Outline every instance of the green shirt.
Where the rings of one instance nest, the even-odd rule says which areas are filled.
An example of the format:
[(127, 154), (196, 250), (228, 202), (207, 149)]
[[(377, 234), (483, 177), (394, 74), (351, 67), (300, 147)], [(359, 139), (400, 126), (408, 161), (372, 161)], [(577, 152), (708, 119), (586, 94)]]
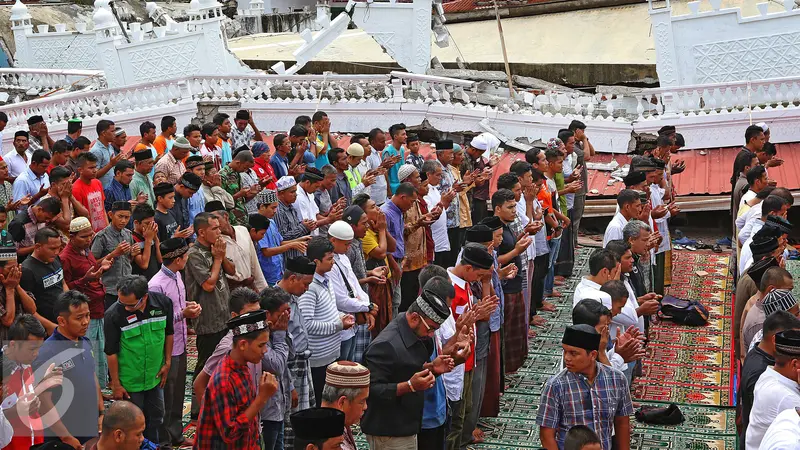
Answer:
[(122, 386), (129, 392), (141, 392), (150, 390), (159, 385), (160, 381), (157, 375), (164, 363), (165, 351), (172, 352), (171, 348), (165, 349), (166, 336), (173, 335), (173, 306), (170, 298), (160, 293), (148, 292), (147, 303), (143, 311), (129, 311), (119, 302), (113, 303), (105, 313), (104, 331), (106, 340), (104, 352), (108, 355), (117, 355), (119, 366), (119, 379)]
[[(565, 179), (563, 173), (559, 172), (554, 174), (554, 179), (558, 191), (565, 189)], [(569, 215), (568, 214), (567, 202), (566, 195), (559, 195), (558, 198), (559, 209), (561, 213), (565, 216)]]
[(155, 198), (152, 181), (149, 176), (140, 174), (141, 173), (135, 171), (131, 182), (129, 186), (132, 199), (136, 199), (139, 193), (143, 192), (148, 196), (147, 201), (150, 206), (154, 207)]

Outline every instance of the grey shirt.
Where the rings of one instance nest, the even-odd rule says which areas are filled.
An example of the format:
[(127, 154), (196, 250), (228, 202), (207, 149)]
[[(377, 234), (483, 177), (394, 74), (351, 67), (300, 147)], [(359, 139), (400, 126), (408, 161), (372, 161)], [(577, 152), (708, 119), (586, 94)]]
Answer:
[(291, 391), (294, 389), (293, 384), (293, 377), (288, 368), (287, 361), (289, 350), (287, 343), (285, 331), (275, 331), (270, 334), (269, 348), (262, 358), (262, 370), (274, 374), (279, 381), (280, 388), (267, 402), (261, 412), (261, 420), (283, 422), (286, 411), (291, 408)]
[[(116, 230), (112, 225), (108, 225), (95, 236), (91, 246), (91, 250), (96, 259), (101, 259), (116, 249), (122, 242), (127, 241), (131, 246), (135, 245), (133, 239), (131, 231), (125, 228), (120, 231)], [(129, 255), (124, 255), (114, 259), (110, 268), (102, 274), (101, 280), (105, 288), (106, 294), (117, 295), (116, 284), (123, 277), (132, 274), (132, 269), (131, 260)]]
[[(194, 329), (197, 335), (213, 334), (227, 329), (227, 322), (230, 317), (230, 292), (226, 277), (221, 272), (214, 290), (210, 292), (203, 290), (202, 285), (210, 276), (213, 259), (210, 248), (203, 245), (198, 242), (188, 250), (188, 258), (184, 272), (187, 298), (198, 303), (204, 311), (194, 322)], [(220, 267), (220, 272), (224, 271)]]
[(294, 359), (298, 357), (304, 358), (304, 353), (309, 349), (308, 339), (308, 335), (306, 331), (304, 319), (299, 309), (298, 302), (298, 297), (292, 295), (290, 303), (291, 309), (287, 339), (291, 342), (290, 351), (290, 358)]

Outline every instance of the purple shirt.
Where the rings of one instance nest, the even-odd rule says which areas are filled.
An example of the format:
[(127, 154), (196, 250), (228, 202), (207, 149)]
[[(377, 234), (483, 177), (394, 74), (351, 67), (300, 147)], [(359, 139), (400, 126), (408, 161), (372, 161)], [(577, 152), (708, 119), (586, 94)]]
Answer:
[(402, 260), (405, 254), (404, 231), (404, 221), (402, 212), (390, 199), (380, 207), (387, 219), (387, 230), (396, 241), (396, 250), (391, 254), (398, 262)]
[(174, 335), (172, 356), (181, 356), (186, 350), (187, 333), (186, 320), (183, 316), (183, 311), (186, 307), (186, 291), (180, 273), (174, 273), (166, 267), (162, 265), (161, 270), (150, 279), (148, 286), (150, 291), (158, 292), (164, 294), (172, 300), (173, 309)]

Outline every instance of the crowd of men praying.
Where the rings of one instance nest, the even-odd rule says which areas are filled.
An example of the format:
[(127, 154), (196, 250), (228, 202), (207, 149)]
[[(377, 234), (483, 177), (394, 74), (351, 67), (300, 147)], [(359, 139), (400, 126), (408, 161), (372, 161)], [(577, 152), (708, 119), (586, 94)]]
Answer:
[[(66, 135), (54, 141), (42, 116), (30, 116), (27, 129), (14, 132), (13, 147), (0, 162), (0, 340), (4, 342), (0, 449), (133, 449), (144, 448), (356, 450), (352, 427), (358, 425), (372, 450), (414, 449), (459, 450), (484, 440), (477, 419), (498, 416), (505, 377), (520, 370), (528, 355), (528, 343), (556, 308), (551, 301), (571, 274), (587, 192), (587, 163), (596, 155), (585, 125), (575, 120), (542, 147), (513, 155), (505, 173), (498, 173), (502, 142), (487, 132), (461, 144), (443, 138), (422, 153), (420, 138), (399, 124), (346, 138), (331, 132), (331, 119), (323, 112), (297, 117), (289, 132), (273, 135), (271, 149), (249, 112), (241, 109), (232, 117), (221, 112), (201, 127), (190, 123), (179, 132), (175, 117), (140, 124), (139, 141), (131, 150), (124, 130), (105, 118), (86, 134), (80, 119), (69, 120)], [(684, 141), (673, 127), (663, 127), (654, 148), (634, 157), (617, 199), (618, 209), (573, 296), (572, 325), (563, 330), (563, 369), (543, 386), (537, 418), (542, 446), (549, 450), (630, 448), (631, 382), (641, 372), (648, 325), (659, 309), (659, 299), (671, 281), (671, 243), (668, 219), (678, 213), (672, 176), (686, 167), (673, 157)], [(741, 395), (749, 449), (757, 449), (780, 410), (800, 405), (794, 372), (800, 353), (798, 310), (782, 255), (791, 225), (784, 219), (793, 196), (768, 178), (767, 168), (780, 164), (761, 126), (752, 126), (734, 167), (732, 199), (740, 270), (736, 295), (737, 356), (744, 360)], [(191, 388), (191, 437), (186, 438), (183, 409), (187, 383)], [(190, 335), (196, 341), (196, 365), (190, 380), (187, 375)]]

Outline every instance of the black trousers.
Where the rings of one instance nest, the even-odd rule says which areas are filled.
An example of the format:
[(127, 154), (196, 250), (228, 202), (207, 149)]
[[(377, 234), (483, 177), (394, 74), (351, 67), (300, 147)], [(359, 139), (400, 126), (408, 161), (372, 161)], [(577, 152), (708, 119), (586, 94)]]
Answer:
[(472, 202), (471, 212), (471, 216), (473, 225), (477, 224), (488, 215), (487, 202), (486, 200), (473, 199)]
[[(197, 376), (202, 371), (207, 360), (212, 354), (223, 337), (227, 334), (228, 330), (226, 329), (219, 332), (210, 334), (198, 335), (196, 337), (198, 357), (192, 380), (193, 384)], [(194, 419), (198, 417), (200, 409), (200, 404), (193, 391), (192, 396), (191, 417)]]
[(326, 374), (327, 365), (323, 366), (315, 367), (310, 367), (312, 378), (314, 392), (316, 401), (318, 405), (322, 402), (322, 392), (324, 388), (325, 384)]
[(419, 276), (421, 269), (411, 271), (403, 271), (401, 279), (401, 302), (398, 311), (401, 312), (405, 312), (416, 299), (419, 295), (420, 289)]
[(448, 428), (448, 424), (446, 420), (445, 423), (437, 428), (429, 429), (421, 429), (417, 437), (417, 450), (444, 450), (445, 448), (446, 439)]
[(574, 228), (573, 224), (574, 218), (574, 209), (570, 209), (568, 212), (568, 216), (571, 222), (569, 226), (564, 229), (561, 242), (558, 258), (556, 259), (555, 274), (565, 277), (570, 277), (572, 274), (574, 263), (574, 247), (573, 240)]
[(537, 314), (537, 310), (542, 307), (544, 298), (544, 282), (548, 273), (549, 253), (547, 253), (534, 258), (534, 270), (532, 278), (532, 285), (530, 289), (531, 297), (531, 305), (530, 312), (531, 318)]
[(445, 268), (454, 267), (456, 263), (457, 258), (463, 245), (465, 236), (465, 228), (448, 228), (448, 237), (450, 245), (450, 254)]
[(447, 267), (447, 264), (449, 260), (450, 254), (449, 250), (448, 252), (435, 252), (434, 255), (434, 259), (433, 263), (441, 267)]

